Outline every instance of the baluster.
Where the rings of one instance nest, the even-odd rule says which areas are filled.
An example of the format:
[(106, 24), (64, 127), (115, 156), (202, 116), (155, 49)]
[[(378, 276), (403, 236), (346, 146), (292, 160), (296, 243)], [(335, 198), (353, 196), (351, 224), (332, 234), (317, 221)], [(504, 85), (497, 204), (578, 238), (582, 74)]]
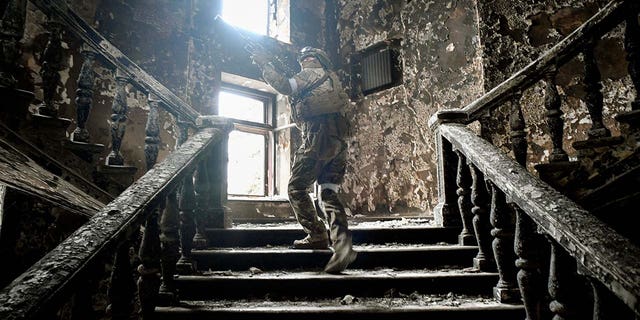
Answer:
[(470, 231), (469, 226), (472, 226), (473, 215), (471, 208), (471, 202), (470, 198), (471, 188), (470, 189), (472, 183), (470, 170), (465, 157), (459, 150), (455, 150), (455, 152), (458, 157), (458, 162), (456, 183), (458, 187), (457, 191), (458, 199), (458, 205), (460, 212), (462, 223), (462, 230), (458, 237), (459, 244), (464, 245), (476, 245), (474, 234)]
[(145, 153), (146, 166), (147, 170), (151, 170), (156, 163), (159, 150), (159, 145), (161, 141), (159, 136), (160, 132), (158, 107), (159, 101), (153, 94), (149, 94), (148, 97), (149, 112), (145, 128), (145, 134), (146, 134), (144, 151)]
[(141, 243), (139, 249), (139, 255), (142, 262), (138, 267), (138, 272), (140, 276), (138, 280), (138, 292), (140, 304), (140, 313), (143, 319), (151, 319), (158, 300), (158, 294), (161, 283), (160, 277), (161, 273), (160, 257), (161, 251), (159, 237), (158, 222), (159, 208), (154, 205), (152, 211), (146, 221)]
[(625, 37), (625, 48), (627, 52), (628, 72), (636, 90), (636, 96), (631, 105), (633, 111), (640, 110), (640, 27), (638, 23), (637, 14), (635, 13), (628, 16), (626, 20)]
[(193, 239), (193, 247), (200, 249), (207, 247), (207, 239), (205, 235), (206, 223), (209, 212), (208, 207), (210, 204), (210, 190), (207, 167), (209, 163), (208, 159), (204, 159), (199, 164), (195, 176), (195, 197), (196, 209), (195, 214), (196, 228), (196, 232)]
[(521, 300), (517, 285), (515, 263), (516, 259), (514, 251), (514, 231), (515, 223), (514, 218), (506, 203), (504, 193), (491, 182), (489, 182), (491, 190), (491, 199), (490, 220), (493, 227), (490, 234), (494, 237), (492, 246), (499, 276), (499, 280), (494, 290), (494, 296), (501, 302), (513, 302)]
[(513, 95), (511, 99), (510, 122), (510, 136), (513, 154), (517, 162), (524, 166), (526, 165), (527, 151), (527, 138), (525, 128), (525, 121), (521, 110), (520, 99), (522, 96), (522, 92), (518, 92)]
[(488, 193), (485, 185), (483, 173), (474, 165), (470, 164), (472, 180), (472, 187), (471, 200), (474, 206), (471, 210), (474, 215), (472, 222), (474, 227), (475, 235), (478, 245), (478, 253), (474, 259), (474, 267), (482, 271), (491, 271), (495, 270), (494, 258), (490, 240), (490, 222), (487, 208), (488, 198)]
[(120, 151), (123, 138), (125, 133), (128, 107), (127, 102), (126, 86), (129, 80), (124, 76), (120, 70), (116, 70), (116, 95), (112, 103), (112, 114), (110, 120), (110, 128), (112, 144), (112, 150), (106, 160), (106, 165), (117, 165), (121, 166), (124, 165), (124, 159)]
[(545, 74), (546, 83), (545, 98), (545, 103), (547, 122), (550, 131), (550, 135), (553, 146), (552, 152), (550, 156), (550, 162), (555, 162), (568, 161), (568, 155), (563, 149), (562, 142), (563, 144), (563, 130), (564, 124), (562, 118), (563, 113), (561, 110), (561, 101), (555, 83), (555, 78), (557, 71), (554, 66), (554, 68)]
[(173, 278), (176, 273), (176, 264), (180, 256), (179, 249), (179, 242), (178, 227), (179, 223), (177, 195), (177, 189), (175, 189), (167, 195), (166, 206), (163, 212), (160, 222), (160, 228), (161, 232), (160, 239), (161, 240), (162, 284), (160, 288), (160, 293), (164, 301), (168, 301), (172, 303), (176, 302), (177, 294), (174, 278)]
[(603, 119), (603, 96), (601, 91), (602, 87), (601, 82), (601, 75), (597, 65), (594, 51), (595, 49), (595, 39), (591, 39), (585, 46), (583, 51), (585, 78), (585, 85), (586, 93), (585, 102), (589, 112), (592, 123), (592, 125), (588, 132), (589, 139), (608, 137), (611, 136), (610, 131), (604, 126)]
[[(195, 196), (193, 182), (193, 170), (186, 175), (181, 187), (179, 199), (180, 235), (181, 255), (176, 266), (178, 274), (193, 274), (197, 268), (195, 261), (192, 259), (191, 252), (193, 244), (193, 240), (196, 232), (196, 226), (194, 218), (194, 210)], [(177, 144), (180, 145), (186, 141), (188, 136), (188, 127), (186, 122), (177, 121), (179, 128), (179, 132)]]
[(634, 312), (627, 307), (622, 301), (598, 280), (593, 278), (589, 278), (589, 282), (593, 293), (593, 320), (620, 319), (638, 319), (634, 314)]
[(21, 52), (19, 45), (24, 33), (26, 14), (27, 0), (11, 0), (4, 2), (6, 6), (2, 16), (0, 27), (0, 86), (7, 87), (13, 87), (18, 83), (13, 74), (18, 68), (18, 63)]
[(543, 277), (540, 271), (541, 264), (540, 247), (543, 243), (536, 232), (536, 225), (527, 214), (514, 205), (513, 208), (516, 214), (516, 222), (514, 250), (518, 257), (515, 266), (520, 269), (517, 274), (517, 279), (519, 287), (526, 313), (526, 320), (538, 320), (542, 319), (542, 307), (543, 291), (540, 285), (542, 282)]
[(95, 52), (85, 45), (82, 50), (82, 54), (84, 59), (80, 72), (77, 84), (76, 96), (75, 100), (76, 104), (77, 126), (73, 132), (70, 139), (71, 141), (78, 142), (88, 143), (90, 136), (88, 131), (86, 128), (86, 124), (91, 108), (95, 75), (93, 70), (93, 66), (95, 59)]
[(136, 286), (133, 278), (132, 269), (130, 262), (130, 243), (126, 242), (117, 249), (114, 261), (110, 281), (110, 286), (107, 293), (111, 303), (107, 308), (107, 312), (111, 314), (111, 319), (130, 319), (132, 313), (134, 308), (133, 304), (135, 288)]
[(567, 254), (562, 247), (556, 243), (553, 239), (549, 239), (551, 243), (551, 248), (550, 267), (548, 283), (548, 288), (551, 300), (549, 306), (550, 310), (554, 315), (553, 320), (580, 319), (577, 314), (576, 306), (571, 302), (575, 298), (571, 296), (579, 293), (573, 285), (575, 282), (571, 280), (575, 272), (575, 262), (572, 257)]
[(49, 35), (47, 44), (42, 55), (42, 66), (40, 70), (40, 74), (42, 79), (43, 101), (38, 108), (38, 114), (51, 117), (58, 117), (59, 104), (56, 100), (56, 91), (60, 84), (60, 76), (59, 71), (64, 68), (63, 62), (64, 56), (62, 45), (62, 29), (63, 25), (59, 22), (50, 18), (46, 23), (46, 27), (49, 31)]

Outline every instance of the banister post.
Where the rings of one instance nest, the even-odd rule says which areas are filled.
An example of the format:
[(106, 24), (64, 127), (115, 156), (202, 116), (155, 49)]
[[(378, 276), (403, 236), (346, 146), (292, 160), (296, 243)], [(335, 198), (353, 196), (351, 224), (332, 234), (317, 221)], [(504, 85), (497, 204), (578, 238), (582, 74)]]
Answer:
[(505, 195), (493, 182), (489, 182), (491, 190), (491, 200), (490, 219), (492, 227), (491, 234), (494, 238), (492, 244), (494, 255), (499, 276), (499, 281), (493, 289), (494, 296), (500, 303), (508, 303), (515, 302), (520, 300), (520, 293), (517, 285), (515, 264), (516, 258), (514, 251), (514, 235), (515, 221), (511, 211), (508, 207), (505, 199)]
[(543, 300), (544, 296), (543, 277), (540, 271), (542, 265), (541, 258), (541, 251), (544, 242), (541, 236), (536, 233), (536, 225), (531, 218), (516, 205), (512, 204), (512, 208), (516, 214), (516, 222), (514, 251), (518, 257), (515, 264), (519, 270), (517, 274), (517, 280), (526, 314), (526, 320), (541, 320), (542, 316)]
[(84, 44), (81, 51), (84, 59), (77, 82), (76, 99), (75, 97), (76, 108), (77, 126), (71, 135), (70, 141), (88, 143), (90, 138), (89, 132), (86, 128), (86, 124), (88, 119), (91, 108), (95, 75), (93, 68), (93, 66), (95, 59), (95, 52)]
[(128, 107), (127, 102), (126, 86), (128, 83), (128, 79), (118, 68), (115, 73), (116, 85), (116, 95), (113, 100), (112, 105), (112, 114), (109, 122), (110, 124), (111, 139), (112, 143), (111, 147), (112, 149), (106, 160), (106, 165), (124, 165), (124, 159), (120, 151), (122, 142), (126, 129), (126, 124)]
[(234, 126), (232, 122), (228, 119), (223, 117), (212, 115), (214, 116), (202, 116), (197, 119), (196, 123), (198, 127), (208, 127), (220, 129), (222, 133), (222, 137), (219, 143), (213, 149), (206, 162), (208, 171), (207, 175), (211, 198), (208, 199), (207, 208), (207, 226), (215, 228), (224, 228), (226, 224), (226, 211), (225, 207), (227, 200), (227, 177), (228, 155), (228, 145), (229, 133), (233, 130)]
[(456, 176), (457, 158), (450, 143), (440, 135), (438, 131), (440, 124), (447, 123), (463, 123), (466, 119), (466, 114), (455, 110), (449, 110), (445, 111), (441, 111), (433, 115), (429, 121), (429, 125), (434, 134), (436, 146), (437, 164), (438, 194), (438, 202), (434, 209), (434, 219), (437, 226), (461, 226), (462, 224), (459, 209), (457, 203), (458, 196), (457, 191), (458, 187), (456, 181)]
[(568, 156), (563, 147), (563, 140), (564, 124), (562, 119), (561, 102), (556, 85), (555, 79), (557, 72), (556, 68), (554, 67), (545, 74), (546, 89), (545, 90), (545, 103), (547, 122), (550, 132), (550, 136), (553, 146), (549, 161), (554, 162), (568, 161)]
[(45, 116), (57, 118), (59, 106), (57, 101), (55, 101), (56, 93), (57, 89), (60, 84), (60, 76), (59, 71), (63, 69), (63, 64), (64, 54), (62, 46), (62, 23), (50, 17), (45, 23), (49, 32), (48, 41), (42, 55), (42, 66), (40, 70), (40, 75), (42, 79), (43, 101), (38, 108), (38, 114)]
[(634, 12), (628, 16), (626, 20), (625, 35), (625, 41), (624, 41), (626, 52), (627, 50), (628, 71), (635, 88), (636, 94), (635, 100), (631, 104), (632, 111), (636, 111), (640, 110), (640, 26), (638, 23), (638, 16), (637, 12)]
[[(196, 226), (194, 218), (194, 214), (195, 194), (193, 182), (194, 171), (192, 169), (191, 173), (187, 174), (182, 184), (179, 195), (178, 201), (180, 225), (180, 251), (181, 255), (176, 265), (177, 272), (180, 274), (193, 274), (197, 268), (196, 263), (192, 258), (191, 253), (193, 245), (193, 241), (196, 231)], [(178, 139), (177, 144), (180, 145), (186, 141), (188, 137), (188, 124), (177, 118), (178, 130)]]
[(5, 87), (13, 87), (18, 83), (13, 74), (18, 68), (17, 62), (18, 58), (21, 54), (21, 50), (19, 43), (24, 34), (26, 15), (27, 0), (9, 0), (3, 13), (0, 28), (0, 86)]
[(522, 92), (514, 92), (511, 98), (511, 106), (509, 122), (510, 128), (510, 135), (512, 151), (515, 159), (521, 165), (526, 167), (527, 153), (528, 146), (527, 142), (526, 125), (520, 104), (520, 100), (522, 96)]
[(490, 231), (491, 227), (488, 206), (489, 197), (485, 182), (483, 173), (473, 164), (469, 164), (472, 178), (472, 187), (471, 200), (473, 204), (472, 212), (474, 216), (472, 221), (478, 246), (478, 252), (476, 256), (473, 260), (474, 267), (482, 271), (495, 271), (495, 261), (491, 247)]
[(136, 286), (133, 277), (129, 254), (131, 245), (129, 241), (126, 241), (117, 248), (115, 256), (110, 279), (110, 285), (108, 291), (108, 296), (111, 304), (107, 307), (107, 311), (113, 320), (121, 320), (130, 319), (132, 313), (134, 309), (133, 304), (133, 299)]
[(458, 237), (458, 243), (461, 245), (477, 245), (473, 232), (470, 230), (472, 225), (473, 215), (471, 211), (471, 202), (470, 197), (472, 180), (470, 170), (465, 157), (459, 150), (455, 150), (458, 160), (457, 175), (456, 180), (458, 188), (457, 190), (458, 198), (458, 207), (460, 212), (462, 223), (462, 230)]
[(594, 139), (607, 137), (611, 136), (610, 130), (606, 128), (603, 121), (603, 95), (601, 91), (602, 87), (601, 80), (601, 74), (599, 70), (595, 56), (595, 49), (596, 39), (591, 39), (584, 47), (583, 52), (585, 79), (584, 77), (586, 93), (585, 102), (591, 118), (592, 125), (588, 132), (589, 139)]

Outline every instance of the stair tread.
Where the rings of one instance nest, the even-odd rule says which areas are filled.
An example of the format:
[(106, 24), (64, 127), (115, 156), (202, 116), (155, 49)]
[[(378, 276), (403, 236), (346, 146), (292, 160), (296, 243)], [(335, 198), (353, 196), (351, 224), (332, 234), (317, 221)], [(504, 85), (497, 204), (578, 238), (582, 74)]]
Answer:
[[(390, 229), (413, 228), (447, 228), (436, 226), (432, 219), (424, 219), (412, 218), (410, 219), (382, 220), (349, 220), (349, 229)], [(296, 221), (280, 221), (282, 222), (262, 223), (242, 223), (234, 225), (233, 227), (226, 230), (241, 229), (294, 229), (302, 231), (300, 224)]]
[(450, 294), (413, 294), (396, 297), (355, 297), (355, 301), (351, 304), (341, 304), (342, 297), (328, 299), (273, 301), (263, 299), (237, 300), (201, 300), (181, 301), (179, 306), (163, 307), (157, 307), (155, 312), (162, 312), (181, 311), (186, 312), (194, 310), (211, 311), (219, 311), (235, 313), (242, 313), (248, 311), (270, 313), (274, 312), (283, 313), (328, 312), (355, 312), (368, 311), (397, 313), (430, 310), (479, 310), (495, 309), (506, 310), (522, 310), (523, 306), (519, 304), (505, 304), (497, 302), (493, 297), (482, 295), (471, 296)]
[[(391, 251), (396, 252), (436, 251), (465, 251), (477, 249), (477, 246), (472, 246), (445, 244), (427, 244), (423, 245), (415, 244), (388, 244), (384, 245), (378, 244), (353, 245), (353, 249), (358, 252), (370, 252), (374, 253)], [(330, 253), (332, 249), (322, 249), (318, 250), (306, 249), (293, 249), (286, 246), (267, 246), (263, 247), (224, 247), (193, 250), (193, 254), (208, 254), (219, 253), (232, 254), (236, 253), (249, 254), (284, 254), (289, 253), (293, 254), (297, 253), (301, 254), (320, 253)]]
[(260, 271), (256, 272), (248, 271), (206, 271), (199, 275), (179, 275), (177, 279), (189, 281), (204, 281), (218, 279), (227, 279), (231, 278), (246, 279), (250, 278), (258, 280), (263, 279), (303, 280), (314, 279), (334, 279), (338, 280), (353, 279), (387, 279), (428, 278), (450, 277), (455, 276), (463, 277), (482, 276), (496, 276), (495, 272), (484, 272), (474, 268), (466, 268), (428, 269), (409, 269), (405, 270), (385, 269), (376, 270), (360, 269), (348, 269), (339, 275), (328, 274), (320, 271), (301, 270), (271, 271)]

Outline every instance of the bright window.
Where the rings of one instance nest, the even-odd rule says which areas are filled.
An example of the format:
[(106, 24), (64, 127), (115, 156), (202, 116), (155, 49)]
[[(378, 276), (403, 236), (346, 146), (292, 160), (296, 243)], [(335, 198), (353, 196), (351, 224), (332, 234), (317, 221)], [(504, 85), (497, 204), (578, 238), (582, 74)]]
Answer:
[(243, 29), (262, 35), (267, 35), (268, 31), (268, 0), (223, 0), (222, 9), (222, 18), (229, 23)]
[(228, 194), (232, 196), (269, 196), (272, 183), (268, 179), (271, 168), (269, 158), (272, 154), (273, 143), (270, 139), (272, 128), (269, 120), (271, 112), (272, 96), (244, 90), (240, 88), (233, 87), (222, 88), (219, 95), (219, 115), (236, 120), (236, 129), (229, 134), (228, 155)]

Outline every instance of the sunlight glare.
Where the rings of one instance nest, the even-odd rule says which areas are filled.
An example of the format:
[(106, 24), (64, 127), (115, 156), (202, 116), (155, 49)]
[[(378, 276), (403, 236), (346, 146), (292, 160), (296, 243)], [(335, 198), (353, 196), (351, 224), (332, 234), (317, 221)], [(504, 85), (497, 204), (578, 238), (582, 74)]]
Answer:
[(262, 35), (267, 35), (268, 1), (266, 0), (224, 0), (222, 7), (222, 18), (231, 24), (243, 29)]

